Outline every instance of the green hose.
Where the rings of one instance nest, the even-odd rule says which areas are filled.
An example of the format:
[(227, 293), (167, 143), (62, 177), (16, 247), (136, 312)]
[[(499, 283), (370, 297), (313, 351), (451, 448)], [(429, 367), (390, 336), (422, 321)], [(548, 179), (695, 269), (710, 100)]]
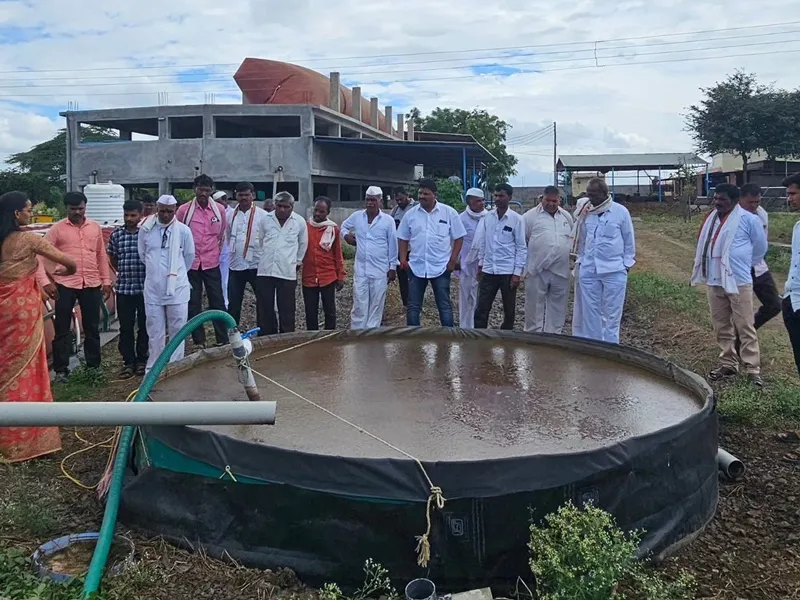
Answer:
[[(83, 598), (90, 598), (98, 591), (113, 540), (127, 462), (135, 431), (135, 426), (125, 426), (121, 434), (115, 460), (102, 524), (97, 544), (92, 558), (83, 588)], [(168, 343), (142, 382), (133, 401), (141, 402), (146, 400), (173, 353), (196, 328), (211, 320), (223, 321), (229, 329), (236, 329), (236, 322), (228, 313), (218, 310), (210, 310), (195, 316)]]

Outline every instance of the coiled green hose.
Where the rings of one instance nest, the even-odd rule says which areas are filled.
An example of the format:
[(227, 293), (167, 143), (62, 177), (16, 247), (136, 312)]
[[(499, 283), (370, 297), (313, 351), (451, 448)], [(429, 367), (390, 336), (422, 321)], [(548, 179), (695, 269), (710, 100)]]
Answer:
[[(89, 599), (98, 591), (113, 540), (127, 462), (135, 431), (135, 426), (125, 426), (121, 434), (113, 469), (103, 520), (98, 540), (83, 587), (83, 599)], [(133, 401), (141, 402), (146, 400), (173, 353), (196, 328), (214, 320), (223, 322), (230, 329), (236, 329), (236, 322), (228, 313), (218, 310), (208, 310), (194, 317), (170, 340), (142, 382)]]

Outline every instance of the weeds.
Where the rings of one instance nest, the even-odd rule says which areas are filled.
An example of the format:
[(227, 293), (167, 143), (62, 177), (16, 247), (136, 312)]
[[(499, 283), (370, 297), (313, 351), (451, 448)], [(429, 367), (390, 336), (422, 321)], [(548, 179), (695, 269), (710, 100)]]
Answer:
[(779, 426), (800, 422), (800, 386), (792, 379), (785, 377), (771, 377), (767, 379), (767, 386), (762, 390), (755, 388), (742, 376), (731, 381), (729, 385), (722, 389), (719, 395), (718, 411), (720, 415), (732, 421), (747, 424), (756, 424), (764, 426)]
[(67, 584), (59, 584), (38, 578), (32, 571), (30, 558), (18, 550), (11, 550), (0, 551), (0, 587), (2, 600), (80, 600), (82, 585), (77, 581)]
[(8, 468), (19, 470), (18, 484), (10, 487), (0, 498), (0, 521), (6, 530), (18, 532), (24, 532), (38, 539), (54, 533), (58, 531), (60, 524), (55, 511), (48, 499), (31, 491), (36, 486), (29, 486), (26, 475), (26, 466), (13, 465)]
[(58, 402), (70, 402), (84, 400), (88, 397), (94, 396), (100, 388), (104, 388), (108, 383), (108, 378), (104, 369), (95, 369), (82, 366), (73, 371), (66, 382), (62, 384), (53, 384), (52, 389), (54, 400)]
[(400, 598), (391, 583), (388, 571), (380, 564), (371, 559), (367, 559), (364, 566), (365, 577), (362, 586), (355, 591), (352, 596), (346, 596), (336, 583), (328, 583), (324, 585), (319, 594), (320, 600), (365, 600), (369, 598), (382, 598), (388, 600), (394, 600)]
[(660, 573), (647, 571), (645, 565), (635, 559), (642, 532), (637, 531), (626, 533), (619, 528), (610, 514), (589, 504), (582, 509), (568, 503), (545, 517), (542, 526), (531, 525), (529, 547), (531, 551), (530, 566), (537, 583), (537, 597), (541, 600), (598, 600), (623, 599), (627, 596), (620, 589), (629, 590), (634, 598), (644, 598), (648, 600), (683, 600), (694, 598), (694, 579), (684, 572), (674, 581), (668, 581)]
[(696, 315), (708, 313), (707, 308), (696, 288), (692, 288), (688, 283), (680, 283), (661, 275), (646, 271), (634, 271), (629, 274), (628, 285), (628, 295), (637, 302), (637, 311), (646, 313), (650, 316), (660, 314), (665, 308), (680, 313), (689, 313)]

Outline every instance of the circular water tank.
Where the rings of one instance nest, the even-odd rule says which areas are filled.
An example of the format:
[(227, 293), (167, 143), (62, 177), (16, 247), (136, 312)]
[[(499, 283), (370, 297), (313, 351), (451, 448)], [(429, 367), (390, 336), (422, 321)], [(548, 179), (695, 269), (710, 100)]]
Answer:
[(105, 183), (96, 183), (85, 185), (83, 192), (87, 198), (86, 217), (95, 221), (101, 225), (122, 225), (124, 216), (123, 205), (125, 201), (125, 191), (123, 186), (110, 181)]

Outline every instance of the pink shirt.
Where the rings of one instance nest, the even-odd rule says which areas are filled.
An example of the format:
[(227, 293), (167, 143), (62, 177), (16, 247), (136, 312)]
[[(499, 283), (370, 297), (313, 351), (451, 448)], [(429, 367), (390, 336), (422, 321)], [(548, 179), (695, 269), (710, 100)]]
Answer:
[[(45, 235), (45, 239), (52, 243), (55, 247), (69, 256), (77, 262), (77, 272), (72, 275), (53, 275), (54, 282), (68, 288), (75, 289), (93, 288), (111, 284), (109, 263), (105, 250), (105, 244), (101, 227), (97, 222), (87, 219), (79, 226), (72, 224), (68, 219), (64, 219), (51, 226)], [(40, 267), (36, 274), (41, 286), (49, 282), (42, 266), (43, 259), (40, 258)]]
[[(217, 220), (210, 203), (216, 201), (210, 200), (208, 205), (204, 208), (198, 203), (194, 212), (191, 223), (185, 223), (192, 231), (196, 252), (196, 257), (190, 269), (194, 270), (203, 269), (212, 269), (219, 266), (221, 245), (226, 227), (226, 207), (216, 202), (220, 218)], [(176, 216), (179, 221), (184, 222), (191, 203), (186, 203), (179, 207)]]

